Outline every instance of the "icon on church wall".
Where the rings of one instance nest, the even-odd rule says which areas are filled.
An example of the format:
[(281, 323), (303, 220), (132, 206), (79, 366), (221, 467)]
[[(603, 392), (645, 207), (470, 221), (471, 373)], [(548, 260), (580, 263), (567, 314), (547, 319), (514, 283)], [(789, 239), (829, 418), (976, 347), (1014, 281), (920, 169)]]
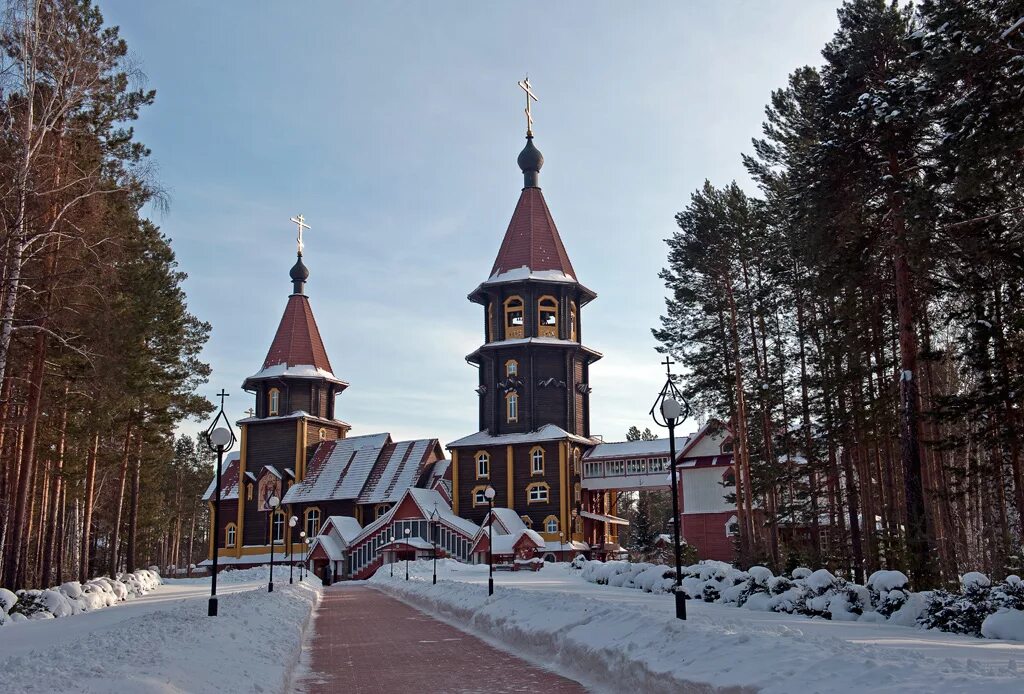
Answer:
[(272, 508), (269, 502), (273, 496), (281, 497), (281, 487), (280, 480), (271, 474), (267, 474), (259, 481), (258, 493), (259, 505), (258, 510), (271, 512)]

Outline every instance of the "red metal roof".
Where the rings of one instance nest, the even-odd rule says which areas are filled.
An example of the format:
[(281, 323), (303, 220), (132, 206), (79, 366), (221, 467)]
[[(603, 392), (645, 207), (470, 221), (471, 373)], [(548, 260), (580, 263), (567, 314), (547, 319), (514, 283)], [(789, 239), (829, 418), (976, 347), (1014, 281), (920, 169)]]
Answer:
[(559, 270), (575, 279), (575, 274), (550, 212), (540, 188), (529, 187), (523, 189), (500, 248), (491, 272), (491, 277), (527, 266), (532, 272)]
[(263, 369), (284, 363), (289, 366), (310, 365), (333, 373), (329, 360), (307, 297), (299, 294), (291, 294), (277, 331), (264, 363)]

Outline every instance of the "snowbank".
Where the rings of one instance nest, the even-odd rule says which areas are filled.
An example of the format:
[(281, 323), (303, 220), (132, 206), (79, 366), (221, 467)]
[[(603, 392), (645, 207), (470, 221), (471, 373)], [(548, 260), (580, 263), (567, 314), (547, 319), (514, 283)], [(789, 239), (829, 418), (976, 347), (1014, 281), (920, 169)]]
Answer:
[[(61, 629), (53, 621), (0, 630), (0, 652), (5, 652), (0, 680), (0, 692), (69, 693), (98, 694), (112, 692), (290, 692), (289, 679), (300, 657), (304, 633), (319, 597), (319, 582), (312, 576), (311, 581), (289, 586), (286, 580), (270, 594), (262, 583), (234, 584), (219, 596), (219, 617), (207, 617), (208, 584), (168, 584), (158, 592), (129, 602), (115, 610), (104, 610), (67, 620), (68, 627)], [(17, 645), (5, 644), (5, 639), (18, 639)]]
[(119, 574), (116, 579), (97, 577), (83, 585), (77, 581), (64, 582), (61, 586), (43, 590), (34, 589), (20, 590), (16, 593), (0, 588), (0, 625), (47, 619), (66, 617), (111, 606), (123, 601), (145, 595), (161, 584), (161, 578), (155, 571), (144, 569), (131, 573)]
[[(857, 621), (932, 628), (968, 635), (1001, 638), (998, 633), (1014, 633), (1007, 616), (994, 620), (987, 632), (982, 627), (984, 621), (1001, 609), (1024, 610), (1024, 583), (1014, 574), (995, 586), (984, 574), (969, 571), (961, 579), (963, 590), (958, 595), (936, 590), (915, 594), (908, 589), (908, 578), (903, 572), (887, 570), (873, 572), (864, 586), (848, 582), (825, 570), (795, 569), (790, 577), (776, 576), (766, 567), (756, 565), (745, 572), (719, 561), (704, 561), (684, 568), (681, 588), (688, 598), (760, 611), (774, 611), (840, 621)], [(595, 584), (638, 589), (651, 593), (672, 592), (674, 584), (674, 567), (624, 561), (582, 561), (574, 562), (584, 580)]]
[[(878, 694), (984, 691), (988, 694), (1019, 692), (1024, 679), (1010, 656), (995, 665), (975, 663), (961, 648), (977, 659), (983, 651), (974, 648), (975, 641), (944, 634), (922, 650), (904, 646), (914, 632), (896, 631), (885, 625), (806, 622), (828, 628), (804, 631), (788, 616), (698, 604), (686, 622), (675, 619), (668, 596), (645, 595), (642, 591), (597, 586), (562, 564), (548, 565), (541, 574), (501, 578), (493, 596), (487, 596), (487, 567), (438, 562), (438, 585), (431, 585), (430, 562), (422, 561), (411, 565), (411, 581), (379, 571), (369, 583), (525, 658), (567, 674), (596, 692), (712, 692), (722, 690), (787, 694), (797, 691), (843, 694), (868, 691)], [(772, 596), (763, 591), (748, 598), (754, 609)], [(617, 577), (630, 574), (618, 567), (590, 571)], [(849, 629), (857, 630), (852, 639), (838, 637)], [(1002, 651), (1018, 648), (991, 644)]]

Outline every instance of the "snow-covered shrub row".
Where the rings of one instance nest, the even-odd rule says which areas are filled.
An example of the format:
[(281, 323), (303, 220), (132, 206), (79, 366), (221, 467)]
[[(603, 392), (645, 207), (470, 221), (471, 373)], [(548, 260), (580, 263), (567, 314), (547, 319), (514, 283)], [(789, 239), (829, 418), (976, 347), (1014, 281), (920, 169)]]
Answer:
[(50, 589), (32, 589), (20, 590), (15, 593), (0, 587), (0, 625), (24, 621), (65, 617), (110, 606), (123, 601), (144, 595), (160, 585), (160, 575), (152, 570), (144, 569), (131, 573), (119, 574), (116, 579), (97, 577), (84, 584), (77, 581), (71, 581)]
[[(703, 561), (683, 568), (681, 587), (689, 598), (754, 610), (782, 612), (841, 621), (885, 622), (905, 626), (921, 626), (970, 635), (1024, 640), (1024, 582), (1014, 574), (994, 587), (983, 574), (972, 572), (962, 576), (962, 593), (935, 591), (915, 593), (908, 590), (908, 577), (900, 571), (875, 571), (869, 578), (866, 586), (850, 583), (826, 570), (795, 569), (790, 577), (776, 576), (766, 567), (758, 566), (742, 571), (724, 562)], [(623, 561), (581, 561), (574, 562), (584, 580), (598, 584), (638, 589), (653, 593), (671, 592), (674, 584), (675, 567)]]

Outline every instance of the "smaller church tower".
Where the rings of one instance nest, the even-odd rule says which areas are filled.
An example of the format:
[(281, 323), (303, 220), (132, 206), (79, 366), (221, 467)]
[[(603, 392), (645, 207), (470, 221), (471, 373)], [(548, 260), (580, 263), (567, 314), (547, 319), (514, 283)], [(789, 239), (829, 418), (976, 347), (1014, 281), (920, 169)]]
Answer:
[[(260, 371), (245, 379), (242, 388), (254, 396), (254, 404), (249, 417), (240, 421), (240, 455), (237, 490), (239, 502), (235, 533), (239, 539), (235, 550), (240, 559), (244, 553), (270, 553), (270, 541), (290, 547), (299, 537), (285, 537), (293, 532), (287, 524), (285, 507), (272, 515), (268, 502), (271, 497), (283, 498), (289, 488), (304, 479), (309, 460), (320, 441), (346, 438), (351, 426), (335, 417), (336, 397), (349, 385), (335, 376), (312, 311), (306, 288), (310, 273), (303, 261), (303, 248), (300, 230), (297, 259), (290, 271), (292, 289), (276, 332)], [(300, 216), (291, 220), (306, 228)]]
[[(580, 507), (580, 457), (591, 444), (589, 367), (602, 355), (582, 344), (582, 309), (597, 295), (578, 281), (538, 182), (544, 158), (535, 145), (532, 128), (528, 127), (525, 146), (516, 160), (524, 176), (522, 191), (488, 278), (467, 297), (483, 308), (484, 343), (466, 359), (478, 367), (479, 432), (451, 443), (455, 511), (479, 524), (489, 509), (484, 495), (488, 486), (495, 490), (494, 506), (513, 508), (526, 524), (551, 543), (581, 534), (576, 514)], [(533, 124), (529, 111), (530, 85), (526, 80), (519, 85), (527, 92), (527, 124)]]

